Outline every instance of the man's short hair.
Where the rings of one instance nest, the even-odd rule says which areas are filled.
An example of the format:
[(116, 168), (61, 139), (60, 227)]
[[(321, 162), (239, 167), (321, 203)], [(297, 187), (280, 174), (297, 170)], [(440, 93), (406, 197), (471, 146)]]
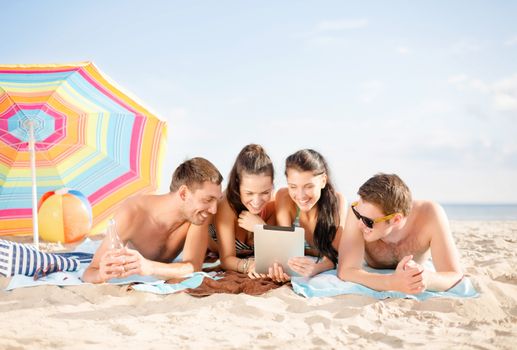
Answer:
[(215, 166), (209, 161), (200, 157), (195, 157), (184, 162), (177, 167), (173, 174), (170, 189), (171, 192), (176, 192), (182, 185), (186, 185), (192, 191), (202, 186), (204, 182), (210, 182), (217, 185), (221, 184), (223, 177)]
[(412, 196), (410, 191), (406, 184), (395, 174), (388, 174), (378, 173), (365, 182), (359, 189), (358, 194), (362, 200), (376, 205), (382, 210), (385, 215), (389, 215), (395, 213), (401, 213), (405, 216), (408, 216), (412, 206)]

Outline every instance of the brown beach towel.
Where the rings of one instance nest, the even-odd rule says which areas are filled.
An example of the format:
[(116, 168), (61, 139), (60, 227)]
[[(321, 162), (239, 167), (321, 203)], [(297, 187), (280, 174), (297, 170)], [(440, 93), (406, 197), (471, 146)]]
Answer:
[(277, 283), (268, 278), (251, 279), (245, 274), (233, 271), (226, 271), (216, 276), (223, 277), (217, 280), (215, 280), (208, 278), (204, 278), (202, 283), (199, 287), (185, 290), (184, 292), (197, 297), (203, 297), (218, 293), (238, 294), (243, 293), (250, 295), (260, 295), (270, 290), (278, 288), (286, 283)]
[[(190, 288), (182, 291), (196, 297), (203, 297), (218, 293), (238, 294), (243, 293), (254, 296), (263, 294), (270, 290), (278, 288), (287, 283), (285, 282), (275, 282), (268, 278), (250, 279), (246, 274), (233, 271), (224, 271), (219, 263), (212, 267), (203, 269), (204, 272), (216, 272), (219, 279), (215, 280), (210, 278), (204, 278), (200, 286), (196, 288)], [(208, 253), (203, 261), (212, 263), (218, 260), (217, 254), (212, 253)], [(237, 257), (246, 258), (252, 256), (253, 251), (237, 251)], [(181, 282), (185, 278), (176, 278), (166, 281), (173, 284)]]

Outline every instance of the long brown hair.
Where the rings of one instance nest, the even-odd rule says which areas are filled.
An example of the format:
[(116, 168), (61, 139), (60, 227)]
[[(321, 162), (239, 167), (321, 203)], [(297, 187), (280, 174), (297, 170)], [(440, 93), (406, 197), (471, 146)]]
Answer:
[(272, 161), (262, 146), (254, 144), (247, 145), (240, 151), (230, 172), (226, 192), (226, 196), (230, 206), (238, 216), (242, 211), (246, 209), (241, 200), (240, 193), (240, 186), (243, 173), (254, 175), (261, 175), (263, 174), (271, 177), (272, 181), (274, 180), (274, 169)]
[(329, 168), (325, 159), (321, 154), (314, 150), (310, 149), (304, 149), (298, 151), (286, 158), (286, 177), (288, 169), (293, 169), (301, 172), (310, 171), (315, 176), (326, 174), (327, 178), (326, 186), (321, 191), (321, 196), (316, 204), (318, 209), (318, 216), (314, 232), (314, 242), (319, 251), (318, 260), (325, 256), (337, 265), (338, 258), (338, 254), (332, 245), (334, 239), (339, 225), (339, 211), (338, 198), (333, 184), (330, 177)]

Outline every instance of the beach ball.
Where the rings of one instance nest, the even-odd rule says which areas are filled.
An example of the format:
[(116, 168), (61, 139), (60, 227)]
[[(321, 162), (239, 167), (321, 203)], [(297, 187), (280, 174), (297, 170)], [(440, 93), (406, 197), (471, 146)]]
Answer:
[(87, 199), (80, 191), (64, 188), (59, 190), (46, 192), (41, 198), (38, 208), (38, 222), (39, 234), (42, 239), (46, 241), (67, 243), (74, 242), (81, 240), (90, 232), (92, 225), (92, 212), (91, 205)]

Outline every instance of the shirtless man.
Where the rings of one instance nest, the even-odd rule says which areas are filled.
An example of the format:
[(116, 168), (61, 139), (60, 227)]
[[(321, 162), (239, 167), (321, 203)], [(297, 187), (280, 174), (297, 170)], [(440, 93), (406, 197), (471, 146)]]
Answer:
[[(338, 277), (343, 280), (358, 283), (379, 291), (393, 290), (411, 294), (418, 294), (425, 290), (444, 291), (450, 288), (460, 281), (463, 275), (461, 271), (458, 254), (451, 233), (445, 212), (439, 204), (429, 201), (413, 201), (408, 187), (397, 175), (377, 174), (361, 186), (358, 192), (360, 199), (351, 206), (347, 218), (339, 249)], [(381, 274), (368, 272), (362, 269), (363, 261), (375, 269), (396, 269), (393, 274)], [(423, 263), (431, 256), (436, 272), (423, 269)]]
[[(117, 249), (110, 249), (110, 237), (106, 236), (93, 258), (92, 262), (83, 275), (83, 281), (94, 283), (102, 283), (112, 278), (123, 278), (134, 274), (155, 276), (164, 279), (183, 276), (192, 272), (201, 270), (207, 246), (209, 217), (216, 213), (218, 200), (222, 197), (221, 186), (222, 176), (213, 164), (202, 158), (193, 158), (179, 165), (173, 175), (169, 193), (161, 195), (145, 195), (132, 197), (126, 200), (116, 212), (114, 218), (120, 239), (127, 248)], [(182, 250), (183, 254), (181, 262), (172, 262)]]

